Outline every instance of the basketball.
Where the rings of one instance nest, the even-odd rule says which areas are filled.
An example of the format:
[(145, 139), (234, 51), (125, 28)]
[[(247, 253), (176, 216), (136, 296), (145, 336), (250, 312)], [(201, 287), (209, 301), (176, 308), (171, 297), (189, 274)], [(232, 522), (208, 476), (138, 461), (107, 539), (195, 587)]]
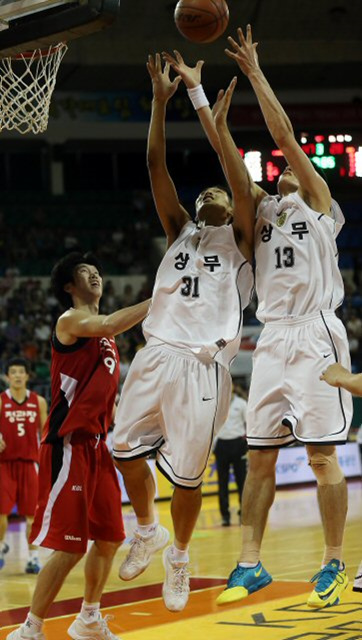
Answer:
[(228, 24), (229, 18), (229, 11), (225, 0), (179, 0), (176, 6), (174, 16), (176, 26), (180, 33), (187, 39), (193, 42), (200, 43), (209, 43), (214, 41), (223, 34)]

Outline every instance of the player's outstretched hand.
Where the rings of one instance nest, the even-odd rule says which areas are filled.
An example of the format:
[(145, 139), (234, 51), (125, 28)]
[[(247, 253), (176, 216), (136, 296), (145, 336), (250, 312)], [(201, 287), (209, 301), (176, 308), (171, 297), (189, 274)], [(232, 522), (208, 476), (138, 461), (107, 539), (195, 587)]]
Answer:
[(231, 81), (228, 87), (225, 91), (221, 90), (218, 92), (217, 99), (212, 109), (212, 113), (215, 123), (216, 127), (220, 126), (222, 123), (226, 123), (227, 118), (232, 98), (237, 82), (237, 77), (235, 76)]
[(162, 69), (161, 57), (159, 53), (156, 53), (154, 57), (151, 55), (148, 56), (148, 60), (146, 66), (152, 81), (153, 90), (153, 94), (156, 99), (167, 102), (175, 93), (181, 80), (181, 76), (177, 76), (171, 82), (169, 74), (170, 70), (170, 65), (167, 61)]
[(237, 31), (239, 42), (235, 40), (229, 35), (228, 40), (231, 49), (225, 49), (226, 55), (235, 60), (240, 68), (246, 76), (249, 76), (252, 72), (260, 69), (259, 65), (257, 52), (256, 49), (259, 43), (253, 43), (252, 38), (252, 32), (250, 24), (248, 24), (246, 30), (246, 39), (244, 36), (243, 30), (239, 27)]
[(185, 84), (187, 88), (193, 88), (201, 84), (201, 71), (204, 64), (204, 60), (198, 60), (195, 66), (193, 67), (186, 65), (182, 56), (178, 50), (174, 50), (174, 56), (167, 52), (162, 52), (162, 56), (164, 61), (170, 64), (174, 71), (181, 77)]
[(323, 380), (332, 386), (337, 387), (343, 386), (344, 379), (349, 378), (352, 374), (344, 367), (340, 363), (336, 363), (329, 365), (326, 370), (322, 372), (322, 375), (320, 376), (320, 380)]

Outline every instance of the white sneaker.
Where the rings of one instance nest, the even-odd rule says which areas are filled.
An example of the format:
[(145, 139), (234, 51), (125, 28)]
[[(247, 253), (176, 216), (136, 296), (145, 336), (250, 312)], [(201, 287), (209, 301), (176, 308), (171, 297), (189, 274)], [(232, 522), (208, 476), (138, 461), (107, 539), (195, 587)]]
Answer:
[(188, 570), (188, 563), (180, 563), (172, 562), (170, 551), (171, 547), (167, 547), (163, 553), (163, 562), (166, 573), (162, 591), (163, 598), (166, 608), (171, 611), (180, 611), (184, 609), (188, 601), (190, 589), (189, 582), (190, 573)]
[(75, 619), (68, 629), (67, 634), (74, 640), (120, 640), (119, 636), (113, 634), (108, 627), (108, 621), (114, 617), (112, 616), (106, 615), (103, 619), (100, 613), (97, 622), (85, 623), (81, 617), (79, 616)]
[(148, 566), (151, 560), (151, 556), (166, 545), (169, 540), (169, 531), (161, 525), (157, 525), (155, 529), (155, 534), (148, 538), (141, 537), (136, 531), (134, 537), (131, 542), (131, 547), (129, 552), (119, 569), (119, 576), (123, 581), (132, 580), (143, 572)]
[(354, 582), (352, 589), (355, 592), (362, 592), (362, 562), (361, 562), (358, 569)]
[(34, 635), (30, 635), (26, 633), (26, 629), (23, 624), (22, 626), (13, 631), (9, 634), (6, 636), (6, 640), (46, 640), (46, 636), (41, 632), (39, 632)]

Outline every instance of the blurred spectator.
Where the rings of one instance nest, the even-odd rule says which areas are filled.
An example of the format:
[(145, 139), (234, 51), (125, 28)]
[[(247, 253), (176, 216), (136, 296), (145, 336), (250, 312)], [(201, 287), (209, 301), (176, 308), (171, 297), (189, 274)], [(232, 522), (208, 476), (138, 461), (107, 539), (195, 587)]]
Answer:
[(4, 336), (6, 340), (10, 343), (14, 344), (18, 344), (20, 340), (21, 336), (21, 329), (18, 324), (17, 317), (13, 315), (11, 315), (6, 325), (4, 332)]
[(50, 316), (45, 316), (47, 318), (43, 319), (37, 315), (37, 323), (35, 329), (35, 336), (38, 340), (43, 341), (49, 341), (51, 334), (51, 325), (50, 327), (51, 320)]
[(349, 311), (347, 320), (346, 325), (347, 329), (351, 336), (355, 337), (359, 340), (362, 336), (362, 321), (356, 309), (352, 307)]
[(122, 307), (126, 307), (131, 305), (134, 304), (136, 297), (134, 293), (133, 286), (130, 284), (126, 284), (124, 287), (123, 292), (121, 298), (121, 305)]
[(231, 520), (229, 501), (229, 480), (231, 465), (233, 468), (234, 477), (238, 490), (239, 509), (238, 513), (240, 525), (241, 521), (241, 510), (242, 492), (246, 475), (247, 466), (246, 457), (247, 450), (246, 433), (246, 415), (247, 403), (245, 399), (238, 395), (236, 386), (233, 384), (231, 400), (228, 418), (219, 432), (214, 447), (214, 452), (218, 477), (218, 485), (219, 507), (222, 519), (222, 526), (230, 526)]

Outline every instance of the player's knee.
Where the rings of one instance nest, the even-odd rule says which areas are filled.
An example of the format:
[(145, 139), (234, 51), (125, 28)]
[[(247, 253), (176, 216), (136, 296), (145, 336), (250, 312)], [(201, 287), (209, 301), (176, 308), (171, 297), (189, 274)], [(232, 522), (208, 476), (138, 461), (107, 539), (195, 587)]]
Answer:
[(250, 450), (248, 456), (248, 470), (249, 474), (260, 476), (270, 475), (275, 473), (275, 467), (278, 456), (278, 450)]
[(183, 500), (187, 502), (191, 500), (195, 501), (199, 499), (202, 494), (202, 484), (198, 484), (196, 487), (190, 486), (186, 486), (184, 487), (180, 485), (175, 485), (173, 493), (173, 499)]
[(336, 451), (334, 450), (333, 452), (328, 454), (322, 451), (316, 451), (309, 454), (309, 463), (315, 475), (319, 485), (333, 485), (341, 483), (345, 479), (339, 464)]
[(114, 459), (114, 462), (119, 471), (121, 472), (124, 477), (130, 477), (134, 476), (138, 477), (140, 473), (144, 470), (145, 466), (149, 469), (147, 462), (144, 458), (141, 458), (133, 460), (128, 460)]
[(55, 565), (59, 570), (63, 571), (68, 572), (82, 559), (85, 554), (83, 553), (78, 553), (55, 550), (50, 558), (55, 560)]
[(113, 557), (122, 543), (122, 541), (109, 541), (97, 540), (93, 543), (97, 546), (98, 553), (104, 557)]

